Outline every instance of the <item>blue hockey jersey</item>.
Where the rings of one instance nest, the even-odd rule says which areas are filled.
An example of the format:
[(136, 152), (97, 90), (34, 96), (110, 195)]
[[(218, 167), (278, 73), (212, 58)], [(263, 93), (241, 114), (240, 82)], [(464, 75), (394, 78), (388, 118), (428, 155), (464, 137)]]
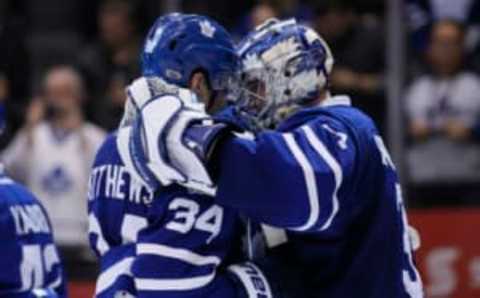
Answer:
[(212, 168), (216, 169), (218, 188), (216, 199), (218, 204), (240, 210), (248, 217), (258, 222), (285, 229), (282, 240), (275, 243), (267, 255), (270, 260), (297, 274), (312, 297), (331, 298), (363, 297), (374, 298), (423, 298), (422, 284), (413, 260), (412, 249), (408, 232), (408, 225), (400, 187), (393, 162), (372, 120), (360, 111), (350, 106), (350, 99), (345, 96), (335, 96), (327, 99), (321, 106), (301, 110), (282, 123), (276, 131), (263, 132), (252, 138), (236, 136), (228, 138), (216, 150)]
[[(137, 297), (163, 297), (168, 298), (183, 297), (237, 297), (235, 283), (222, 273), (225, 266), (238, 260), (240, 255), (243, 226), (236, 212), (216, 204), (212, 198), (190, 192), (184, 188), (175, 185), (152, 192), (128, 169), (133, 166), (128, 159), (121, 155), (122, 148), (129, 147), (113, 133), (106, 140), (98, 152), (93, 168), (89, 185), (89, 205), (90, 239), (91, 245), (101, 259), (101, 273), (97, 280), (96, 297), (111, 297), (122, 292)], [(121, 129), (118, 134), (128, 133), (129, 129)]]
[(27, 189), (10, 179), (2, 172), (0, 176), (0, 241), (1, 245), (0, 254), (0, 298), (66, 297), (67, 295), (62, 265), (53, 239), (52, 230), (48, 217), (43, 207)]

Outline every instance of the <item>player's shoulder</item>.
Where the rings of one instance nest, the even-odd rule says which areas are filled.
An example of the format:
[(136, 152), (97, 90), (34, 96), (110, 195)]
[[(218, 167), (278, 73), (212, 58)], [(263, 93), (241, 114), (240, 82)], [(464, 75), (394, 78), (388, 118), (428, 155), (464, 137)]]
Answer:
[(289, 121), (299, 123), (295, 126), (300, 126), (307, 125), (314, 129), (316, 128), (320, 129), (326, 125), (339, 130), (343, 130), (348, 133), (357, 132), (363, 130), (376, 131), (376, 127), (374, 122), (369, 115), (368, 115), (361, 110), (353, 106), (352, 105), (350, 97), (343, 95), (333, 96), (328, 98), (318, 106), (312, 108), (304, 109), (293, 116)]
[(340, 123), (351, 131), (358, 132), (362, 131), (367, 132), (372, 132), (377, 133), (377, 128), (375, 123), (373, 119), (366, 113), (360, 109), (352, 106), (346, 107), (332, 107), (329, 111), (329, 115), (321, 118), (324, 121), (335, 123)]
[[(3, 173), (0, 173), (0, 203), (3, 207), (21, 204), (39, 204), (38, 200), (35, 197), (26, 187), (19, 183), (15, 181)], [(5, 210), (5, 207), (0, 209)]]
[(119, 153), (117, 145), (117, 130), (108, 134), (104, 139), (98, 150), (95, 158), (94, 167), (97, 166), (114, 163), (114, 164), (121, 163), (121, 159)]
[(289, 130), (288, 128), (283, 132), (298, 131), (299, 134), (304, 135), (309, 139), (317, 139), (322, 141), (328, 148), (338, 150), (341, 152), (350, 154), (359, 151), (366, 153), (371, 149), (376, 137), (379, 133), (373, 120), (365, 113), (359, 109), (352, 106), (349, 96), (334, 96), (326, 100), (318, 106), (301, 110), (287, 120), (287, 125), (291, 125)]

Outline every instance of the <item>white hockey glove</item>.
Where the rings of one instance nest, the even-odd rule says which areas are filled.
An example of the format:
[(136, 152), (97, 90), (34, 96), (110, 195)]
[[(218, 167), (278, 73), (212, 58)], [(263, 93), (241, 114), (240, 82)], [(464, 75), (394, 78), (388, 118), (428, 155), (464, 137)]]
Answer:
[(134, 81), (126, 88), (127, 98), (125, 103), (124, 112), (119, 127), (120, 128), (132, 125), (134, 121), (139, 114), (140, 110), (150, 99), (164, 95), (174, 95), (182, 97), (187, 101), (192, 101), (189, 103), (192, 107), (196, 105), (198, 109), (203, 109), (202, 105), (196, 98), (189, 95), (190, 91), (168, 83), (157, 77), (140, 77)]
[[(128, 150), (131, 162), (135, 171), (151, 188), (156, 188), (155, 181), (165, 186), (173, 183), (177, 183), (193, 190), (211, 195), (215, 195), (215, 187), (205, 167), (205, 160), (210, 146), (219, 134), (227, 126), (223, 124), (213, 124), (211, 117), (204, 112), (203, 105), (198, 103), (195, 95), (188, 90), (178, 88), (176, 93), (157, 96), (152, 89), (152, 84), (148, 79), (142, 78), (133, 83), (128, 89), (129, 96), (138, 109), (135, 119), (131, 124), (131, 132), (119, 133), (119, 138), (128, 138)], [(184, 133), (192, 127), (196, 127), (191, 134)]]

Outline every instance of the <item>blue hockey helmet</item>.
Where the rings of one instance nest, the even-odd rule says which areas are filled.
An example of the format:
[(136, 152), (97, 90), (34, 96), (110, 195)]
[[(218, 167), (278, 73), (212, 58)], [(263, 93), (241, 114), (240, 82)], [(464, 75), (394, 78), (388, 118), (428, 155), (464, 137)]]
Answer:
[(216, 91), (227, 90), (232, 82), (238, 77), (239, 61), (233, 42), (228, 32), (220, 25), (208, 17), (190, 14), (172, 13), (158, 18), (150, 30), (144, 44), (142, 56), (142, 71), (144, 76), (157, 76), (169, 83), (182, 87), (187, 88), (192, 74), (197, 71), (201, 71), (205, 73), (211, 88)]
[(245, 38), (241, 41), (237, 48), (237, 52), (242, 62), (242, 73), (245, 95), (236, 105), (245, 112), (261, 127), (273, 127), (290, 112), (317, 99), (320, 91), (328, 87), (328, 79), (333, 66), (333, 56), (327, 44), (313, 29), (299, 24), (293, 19), (281, 21), (276, 19), (270, 19), (259, 26)]

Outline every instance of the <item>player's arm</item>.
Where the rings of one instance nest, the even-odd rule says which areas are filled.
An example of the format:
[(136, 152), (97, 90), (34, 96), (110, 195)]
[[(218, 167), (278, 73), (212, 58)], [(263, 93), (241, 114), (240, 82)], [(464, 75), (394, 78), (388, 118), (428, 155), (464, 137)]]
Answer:
[(270, 285), (271, 281), (267, 280), (265, 272), (253, 263), (249, 262), (240, 263), (228, 266), (221, 265), (218, 257), (188, 250), (187, 248), (177, 247), (172, 243), (144, 243), (140, 242), (137, 246), (137, 255), (134, 260), (131, 268), (138, 297), (157, 297), (180, 298), (187, 297), (210, 298), (248, 298), (261, 297), (270, 298), (277, 297), (273, 292)]
[[(101, 259), (101, 272), (97, 280), (96, 297), (112, 297), (119, 291), (135, 293), (137, 297), (178, 297), (241, 298), (243, 292), (254, 292), (250, 297), (272, 297), (271, 293), (255, 288), (254, 282), (263, 285), (268, 284), (260, 269), (248, 264), (240, 264), (227, 269), (229, 264), (225, 262), (225, 254), (231, 250), (216, 243), (215, 238), (231, 237), (229, 233), (237, 233), (241, 231), (227, 229), (231, 224), (224, 225), (223, 221), (233, 221), (231, 217), (224, 217), (222, 208), (203, 199), (197, 200), (181, 195), (173, 197), (163, 196), (152, 201), (147, 210), (140, 206), (132, 206), (125, 211), (124, 201), (110, 198), (106, 190), (106, 177), (115, 171), (115, 143), (120, 149), (124, 145), (116, 141), (114, 136), (109, 136), (97, 154), (89, 184), (89, 235), (92, 248)], [(117, 135), (121, 137), (126, 128), (122, 128)], [(146, 211), (136, 215), (138, 208)]]
[[(226, 242), (222, 239), (228, 238), (242, 230), (233, 229), (230, 223), (234, 218), (223, 216), (223, 209), (201, 198), (197, 200), (182, 196), (169, 199), (165, 197), (153, 203), (148, 228), (139, 233), (136, 245), (136, 255), (131, 267), (131, 271), (134, 278), (137, 297), (159, 297), (174, 298), (187, 297), (224, 298), (277, 297), (272, 294), (265, 276), (262, 270), (253, 264), (245, 263), (234, 265), (227, 263), (232, 249), (238, 242)], [(157, 215), (162, 212), (162, 216)]]
[(231, 124), (213, 122), (209, 116), (197, 110), (193, 111), (179, 98), (169, 96), (148, 101), (141, 109), (137, 124), (132, 126), (130, 136), (126, 142), (130, 144), (125, 155), (131, 158), (134, 170), (145, 180), (154, 180), (163, 185), (177, 183), (193, 189), (211, 194), (216, 194), (221, 204), (237, 208), (252, 218), (271, 225), (302, 230), (327, 228), (339, 209), (338, 192), (345, 177), (353, 170), (356, 150), (346, 128), (332, 119), (320, 119), (287, 133), (267, 132), (260, 134), (254, 139), (243, 138), (234, 134)]
[(338, 193), (345, 179), (353, 170), (356, 155), (354, 143), (340, 124), (317, 121), (303, 126), (291, 132), (284, 133), (276, 132), (263, 133), (252, 139), (235, 136), (227, 138), (216, 146), (213, 158), (208, 163), (217, 184), (217, 199), (219, 203), (240, 210), (253, 219), (272, 225), (299, 230), (326, 229), (330, 225), (339, 209)]

